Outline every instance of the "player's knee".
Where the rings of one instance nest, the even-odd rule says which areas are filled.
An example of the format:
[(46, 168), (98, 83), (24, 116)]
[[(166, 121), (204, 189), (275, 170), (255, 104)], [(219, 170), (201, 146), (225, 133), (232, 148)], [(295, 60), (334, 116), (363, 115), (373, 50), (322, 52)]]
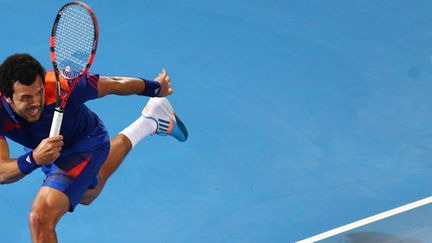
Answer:
[(55, 228), (55, 221), (54, 217), (51, 217), (49, 213), (44, 210), (32, 209), (32, 210), (29, 215), (29, 218), (30, 226), (33, 230), (37, 231), (44, 230), (54, 230)]

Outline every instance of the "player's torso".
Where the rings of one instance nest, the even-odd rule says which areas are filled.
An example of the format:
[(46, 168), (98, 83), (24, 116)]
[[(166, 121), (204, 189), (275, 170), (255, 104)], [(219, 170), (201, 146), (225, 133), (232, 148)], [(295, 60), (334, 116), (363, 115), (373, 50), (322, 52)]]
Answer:
[[(34, 123), (28, 123), (17, 117), (10, 109), (3, 97), (0, 107), (0, 116), (3, 133), (5, 136), (29, 148), (35, 148), (43, 139), (48, 137), (53, 117), (56, 99), (56, 90), (55, 77), (53, 72), (47, 72), (45, 79), (45, 104), (39, 120)], [(77, 149), (83, 149), (92, 143), (101, 141), (101, 136), (106, 136), (106, 131), (104, 125), (96, 115), (84, 105), (84, 101), (80, 101), (78, 96), (72, 92), (64, 113), (60, 134), (64, 137), (65, 148), (71, 148), (80, 147)], [(61, 80), (61, 87), (62, 91), (68, 91), (69, 87), (66, 80)]]

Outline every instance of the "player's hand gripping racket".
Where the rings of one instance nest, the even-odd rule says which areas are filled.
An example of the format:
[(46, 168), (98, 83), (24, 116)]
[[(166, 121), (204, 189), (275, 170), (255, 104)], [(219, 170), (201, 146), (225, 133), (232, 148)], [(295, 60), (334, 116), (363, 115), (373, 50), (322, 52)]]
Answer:
[[(59, 11), (56, 17), (52, 30), (50, 41), (50, 56), (54, 69), (56, 78), (57, 100), (49, 137), (59, 135), (63, 116), (63, 113), (71, 92), (77, 84), (83, 75), (87, 73), (94, 59), (97, 47), (98, 35), (98, 27), (95, 15), (89, 6), (84, 3), (76, 1), (65, 4)], [(60, 77), (68, 80), (69, 88), (69, 92), (62, 94), (60, 82)]]

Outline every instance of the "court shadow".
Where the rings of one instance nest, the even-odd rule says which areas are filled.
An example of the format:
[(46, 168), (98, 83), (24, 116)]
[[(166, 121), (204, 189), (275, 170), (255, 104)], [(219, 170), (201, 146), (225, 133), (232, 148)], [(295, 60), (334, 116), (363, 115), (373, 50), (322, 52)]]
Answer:
[(371, 232), (361, 232), (359, 233), (350, 233), (345, 236), (350, 239), (349, 243), (421, 243), (421, 241), (414, 239), (406, 238), (402, 238), (395, 236), (383, 233)]

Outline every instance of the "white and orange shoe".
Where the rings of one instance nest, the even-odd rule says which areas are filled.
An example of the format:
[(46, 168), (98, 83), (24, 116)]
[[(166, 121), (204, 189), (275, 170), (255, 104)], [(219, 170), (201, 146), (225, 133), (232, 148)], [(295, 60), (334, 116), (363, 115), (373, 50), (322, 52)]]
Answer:
[(142, 116), (148, 119), (152, 119), (156, 122), (157, 126), (155, 133), (162, 136), (170, 135), (177, 139), (178, 141), (183, 142), (187, 140), (188, 136), (188, 132), (185, 126), (178, 116), (175, 113), (170, 103), (167, 98), (163, 97), (154, 97), (150, 98), (147, 104), (144, 108), (142, 112)]

